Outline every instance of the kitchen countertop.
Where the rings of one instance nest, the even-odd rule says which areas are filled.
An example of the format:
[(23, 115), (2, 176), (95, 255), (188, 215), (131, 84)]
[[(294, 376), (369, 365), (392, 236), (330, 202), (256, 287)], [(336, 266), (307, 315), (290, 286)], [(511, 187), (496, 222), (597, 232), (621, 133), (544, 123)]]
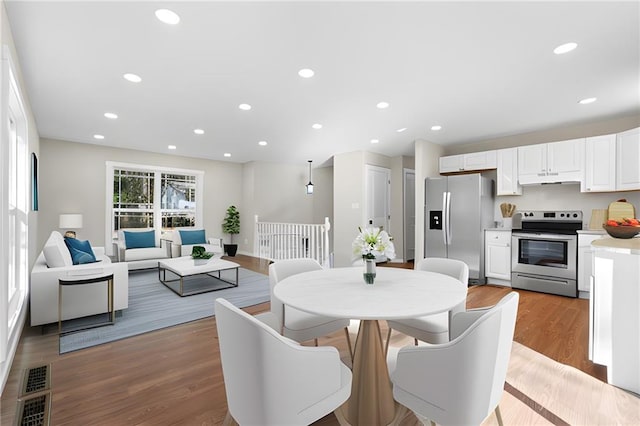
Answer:
[(596, 240), (591, 244), (594, 250), (601, 250), (627, 254), (640, 255), (640, 238), (636, 237), (628, 239), (623, 239), (608, 237), (610, 238), (603, 238)]
[(597, 235), (605, 235), (606, 233), (607, 232), (603, 229), (598, 229), (594, 230), (588, 229), (584, 229), (582, 230), (578, 230), (577, 233), (580, 234), (585, 234), (590, 235), (588, 234)]
[(485, 228), (485, 231), (507, 231), (511, 232), (513, 230), (510, 228), (499, 227), (497, 228)]

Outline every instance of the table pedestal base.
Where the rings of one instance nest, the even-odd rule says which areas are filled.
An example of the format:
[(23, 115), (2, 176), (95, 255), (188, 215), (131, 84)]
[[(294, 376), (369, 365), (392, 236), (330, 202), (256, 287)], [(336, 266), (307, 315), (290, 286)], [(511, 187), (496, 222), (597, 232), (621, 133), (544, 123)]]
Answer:
[(354, 351), (352, 389), (350, 399), (335, 413), (340, 423), (354, 426), (359, 425), (388, 425), (393, 423), (396, 415), (396, 404), (394, 400), (385, 357), (380, 327), (378, 321), (372, 320), (361, 320)]

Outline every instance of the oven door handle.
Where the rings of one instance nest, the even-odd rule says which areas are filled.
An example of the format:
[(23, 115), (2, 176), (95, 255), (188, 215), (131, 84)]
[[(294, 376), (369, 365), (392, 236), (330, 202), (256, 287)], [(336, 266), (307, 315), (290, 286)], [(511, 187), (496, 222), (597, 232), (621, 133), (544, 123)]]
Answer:
[(565, 241), (569, 241), (576, 240), (577, 236), (572, 235), (558, 234), (536, 233), (512, 233), (512, 237), (516, 238), (520, 238), (542, 240), (550, 240)]

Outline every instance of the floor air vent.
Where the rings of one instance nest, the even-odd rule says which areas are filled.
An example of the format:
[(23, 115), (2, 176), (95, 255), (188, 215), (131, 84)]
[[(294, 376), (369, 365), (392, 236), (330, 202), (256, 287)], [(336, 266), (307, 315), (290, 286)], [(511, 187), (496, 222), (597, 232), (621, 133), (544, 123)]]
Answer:
[(20, 397), (45, 391), (50, 389), (50, 365), (43, 365), (41, 366), (34, 367), (26, 369), (23, 379), (23, 384)]
[(41, 395), (18, 401), (18, 410), (16, 418), (16, 426), (48, 426), (50, 418), (50, 406), (51, 400), (50, 393), (46, 393)]

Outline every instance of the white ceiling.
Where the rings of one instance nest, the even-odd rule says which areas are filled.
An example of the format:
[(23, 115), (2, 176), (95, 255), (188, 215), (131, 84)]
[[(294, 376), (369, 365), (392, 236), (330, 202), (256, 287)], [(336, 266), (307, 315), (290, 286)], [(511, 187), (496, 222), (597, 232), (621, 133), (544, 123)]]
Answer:
[[(285, 2), (25, 1), (5, 1), (27, 89), (41, 137), (228, 161), (325, 162), (338, 152), (367, 150), (391, 156), (413, 155), (413, 141), (422, 138), (445, 146), (640, 113), (640, 2), (618, 2)], [(181, 16), (180, 24), (171, 27), (155, 19), (155, 9), (169, 8)], [(573, 40), (579, 47), (566, 55), (554, 55), (553, 48)], [(127, 71), (140, 75), (144, 80), (136, 85), (121, 78)], [(313, 68), (316, 76), (306, 80), (296, 74), (300, 68)], [(597, 103), (578, 105), (580, 99), (597, 96)], [(118, 120), (104, 119), (104, 112), (117, 112)], [(375, 107), (380, 100), (391, 103), (384, 111)], [(254, 106), (249, 112), (237, 108), (242, 102)], [(206, 133), (198, 137), (192, 131), (201, 127)], [(106, 136), (101, 142), (92, 138), (95, 133)], [(431, 131), (431, 125), (442, 125), (442, 131)], [(322, 123), (322, 130), (311, 129), (313, 123)], [(260, 140), (269, 141), (266, 147), (257, 146)]]

